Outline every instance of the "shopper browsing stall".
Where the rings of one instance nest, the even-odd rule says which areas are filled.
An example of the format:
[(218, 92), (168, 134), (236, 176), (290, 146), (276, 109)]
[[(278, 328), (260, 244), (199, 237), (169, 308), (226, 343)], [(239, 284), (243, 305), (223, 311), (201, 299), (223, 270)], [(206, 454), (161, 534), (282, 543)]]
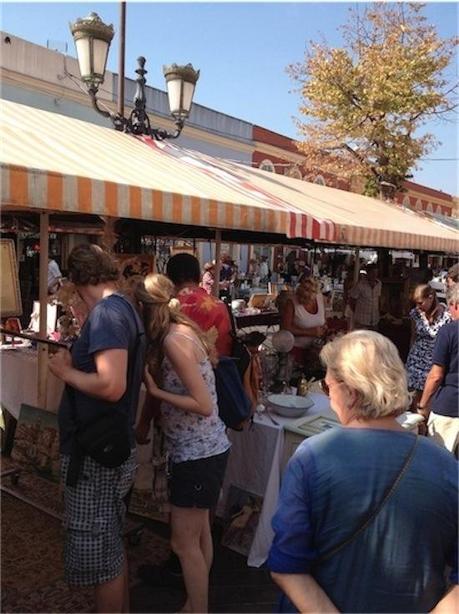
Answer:
[(408, 376), (408, 385), (413, 394), (413, 411), (419, 401), (423, 391), (427, 376), (432, 366), (433, 351), (436, 338), (441, 328), (450, 321), (451, 317), (445, 305), (439, 302), (434, 289), (424, 283), (416, 287), (413, 296), (413, 300), (416, 306), (409, 312), (412, 324), (411, 345), (406, 364)]
[[(119, 274), (116, 262), (96, 245), (81, 245), (73, 249), (68, 259), (69, 277), (90, 312), (71, 351), (62, 350), (49, 359), (49, 368), (53, 374), (64, 381), (66, 385), (59, 410), (60, 447), (62, 456), (62, 478), (64, 485), (64, 524), (66, 528), (64, 560), (66, 578), (70, 585), (95, 587), (96, 612), (123, 612), (129, 610), (128, 571), (122, 536), (127, 497), (134, 482), (136, 464), (134, 432), (133, 428), (144, 364), (144, 342), (143, 326), (132, 304), (115, 290)], [(112, 465), (107, 467), (99, 457), (104, 454), (105, 448), (88, 450), (92, 443), (90, 434), (99, 423), (105, 433), (114, 432), (112, 450), (120, 458), (111, 458)], [(82, 440), (86, 441), (88, 448), (83, 446)]]
[(274, 539), (268, 561), (273, 577), (284, 593), (279, 612), (454, 612), (458, 600), (457, 573), (457, 464), (452, 455), (426, 439), (405, 431), (395, 418), (407, 409), (409, 399), (405, 370), (394, 344), (378, 333), (370, 331), (355, 331), (325, 346), (320, 355), (327, 369), (325, 382), (333, 409), (337, 414), (342, 426), (305, 440), (290, 461), (282, 483), (278, 509), (273, 519)]
[(135, 296), (142, 305), (149, 344), (145, 382), (150, 395), (161, 401), (161, 418), (171, 463), (170, 489), (172, 548), (180, 560), (188, 598), (182, 611), (195, 612), (207, 612), (209, 574), (213, 557), (213, 550), (208, 511), (216, 506), (224, 476), (230, 444), (225, 431), (225, 426), (219, 417), (213, 369), (206, 339), (200, 328), (180, 311), (179, 303), (173, 296), (175, 290), (171, 281), (162, 275), (149, 275), (145, 280), (145, 288), (139, 285)]
[(436, 339), (432, 359), (432, 366), (427, 377), (422, 395), (416, 409), (426, 420), (428, 433), (436, 442), (445, 447), (458, 456), (459, 430), (459, 411), (458, 376), (459, 366), (458, 362), (459, 348), (458, 340), (459, 336), (459, 284), (455, 284), (449, 288), (447, 295), (448, 307), (453, 320), (441, 328)]

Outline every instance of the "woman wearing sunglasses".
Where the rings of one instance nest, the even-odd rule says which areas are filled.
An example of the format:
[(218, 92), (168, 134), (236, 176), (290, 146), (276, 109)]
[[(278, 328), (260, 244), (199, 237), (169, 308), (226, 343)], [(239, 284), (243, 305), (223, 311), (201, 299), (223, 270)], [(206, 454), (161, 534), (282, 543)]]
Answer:
[[(409, 612), (454, 611), (454, 600), (459, 598), (457, 586), (451, 590), (450, 583), (457, 582), (457, 466), (453, 456), (430, 441), (402, 428), (395, 419), (410, 405), (405, 369), (392, 342), (375, 331), (358, 330), (325, 345), (320, 356), (326, 369), (325, 387), (329, 393), (331, 407), (337, 413), (341, 426), (305, 440), (290, 461), (283, 479), (278, 508), (273, 520), (274, 538), (268, 562), (273, 578), (283, 591), (280, 612)], [(452, 569), (449, 580), (446, 574), (448, 567)]]
[(413, 294), (413, 299), (415, 306), (410, 313), (412, 330), (411, 337), (410, 350), (407, 359), (406, 366), (408, 377), (408, 387), (413, 393), (412, 408), (414, 412), (422, 394), (427, 376), (432, 366), (433, 350), (436, 338), (440, 328), (451, 321), (451, 317), (445, 305), (438, 301), (435, 290), (425, 283), (416, 287)]

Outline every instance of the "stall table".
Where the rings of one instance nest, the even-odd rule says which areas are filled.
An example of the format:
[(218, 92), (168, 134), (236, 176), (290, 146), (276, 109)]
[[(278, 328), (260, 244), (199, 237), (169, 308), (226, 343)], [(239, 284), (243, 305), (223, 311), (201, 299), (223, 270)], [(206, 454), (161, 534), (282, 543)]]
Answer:
[[(278, 424), (274, 424), (267, 413), (254, 415), (253, 424), (242, 432), (228, 431), (232, 445), (225, 476), (222, 495), (217, 512), (220, 517), (225, 517), (228, 503), (228, 497), (231, 485), (262, 497), (263, 503), (254, 537), (248, 556), (248, 566), (259, 567), (266, 561), (273, 536), (271, 520), (276, 508), (280, 486), (286, 434), (283, 426), (298, 420), (285, 418), (274, 414), (270, 414)], [(320, 414), (336, 418), (330, 407), (328, 397), (320, 393), (310, 393), (314, 404), (307, 412), (307, 416)]]
[(262, 312), (258, 314), (245, 315), (243, 314), (234, 314), (235, 324), (237, 329), (249, 327), (262, 326), (275, 326), (280, 324), (280, 315), (278, 311), (271, 311), (267, 312)]
[[(18, 349), (0, 349), (0, 364), (2, 375), (2, 383), (0, 395), (0, 401), (3, 407), (11, 416), (18, 420), (22, 403), (37, 407), (38, 362), (36, 350), (24, 348)], [(64, 386), (62, 382), (49, 372), (48, 374), (46, 410), (57, 413)]]

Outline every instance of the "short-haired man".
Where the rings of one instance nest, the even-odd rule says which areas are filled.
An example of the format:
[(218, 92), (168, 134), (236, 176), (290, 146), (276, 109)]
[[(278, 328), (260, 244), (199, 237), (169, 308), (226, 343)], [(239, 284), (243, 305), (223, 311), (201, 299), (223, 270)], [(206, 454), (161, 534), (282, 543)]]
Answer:
[[(119, 274), (117, 262), (97, 245), (79, 245), (72, 250), (68, 259), (69, 278), (90, 312), (71, 351), (61, 350), (49, 359), (49, 370), (66, 384), (59, 410), (59, 425), (62, 479), (64, 486), (64, 504), (65, 538), (64, 561), (65, 576), (70, 586), (95, 587), (96, 612), (129, 612), (129, 590), (127, 561), (122, 534), (129, 493), (134, 481), (136, 467), (134, 425), (144, 367), (145, 339), (143, 324), (131, 303), (116, 290)], [(76, 432), (108, 412), (126, 416), (129, 426), (125, 434), (125, 441), (131, 448), (131, 456), (115, 469), (104, 466), (88, 455), (83, 456), (81, 470), (76, 480), (69, 480), (74, 456)]]
[(417, 408), (418, 413), (426, 419), (428, 433), (436, 441), (457, 455), (459, 439), (459, 412), (458, 377), (459, 363), (458, 352), (459, 322), (459, 284), (455, 283), (447, 292), (447, 302), (453, 321), (441, 328), (436, 339), (433, 355), (433, 364), (426, 380), (423, 393)]
[(232, 330), (230, 318), (227, 307), (222, 301), (211, 295), (203, 288), (199, 286), (200, 280), (200, 265), (196, 257), (187, 253), (178, 253), (170, 258), (167, 264), (167, 275), (177, 288), (177, 298), (180, 302), (182, 311), (191, 319), (199, 325), (202, 330), (209, 333), (210, 340), (215, 343), (216, 351), (219, 356), (231, 356), (232, 345), (231, 330)]
[(380, 302), (382, 287), (381, 281), (377, 277), (377, 269), (375, 265), (368, 265), (366, 269), (366, 274), (352, 289), (349, 293), (349, 304), (354, 313), (354, 329), (378, 330), (378, 325), (380, 318)]

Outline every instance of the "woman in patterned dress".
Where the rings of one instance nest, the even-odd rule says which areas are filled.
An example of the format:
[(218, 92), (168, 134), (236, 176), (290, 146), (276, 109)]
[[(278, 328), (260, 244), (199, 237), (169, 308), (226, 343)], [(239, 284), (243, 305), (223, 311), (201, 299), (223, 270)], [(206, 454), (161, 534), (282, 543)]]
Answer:
[(413, 296), (416, 307), (411, 310), (410, 315), (412, 323), (411, 345), (406, 364), (409, 389), (414, 392), (412, 408), (415, 408), (421, 397), (426, 378), (432, 366), (432, 354), (437, 334), (441, 327), (449, 322), (451, 318), (445, 306), (437, 300), (435, 290), (425, 283), (416, 287)]
[[(165, 436), (170, 462), (171, 547), (180, 559), (187, 595), (183, 612), (208, 612), (208, 581), (213, 555), (209, 510), (216, 507), (224, 475), (230, 447), (224, 424), (219, 417), (214, 374), (208, 345), (203, 331), (180, 311), (180, 304), (173, 296), (174, 284), (164, 275), (153, 274), (147, 276), (144, 283), (136, 291), (136, 297), (142, 306), (149, 347), (144, 380), (149, 394), (161, 402), (161, 423)], [(142, 415), (140, 423), (144, 425), (149, 421)]]

